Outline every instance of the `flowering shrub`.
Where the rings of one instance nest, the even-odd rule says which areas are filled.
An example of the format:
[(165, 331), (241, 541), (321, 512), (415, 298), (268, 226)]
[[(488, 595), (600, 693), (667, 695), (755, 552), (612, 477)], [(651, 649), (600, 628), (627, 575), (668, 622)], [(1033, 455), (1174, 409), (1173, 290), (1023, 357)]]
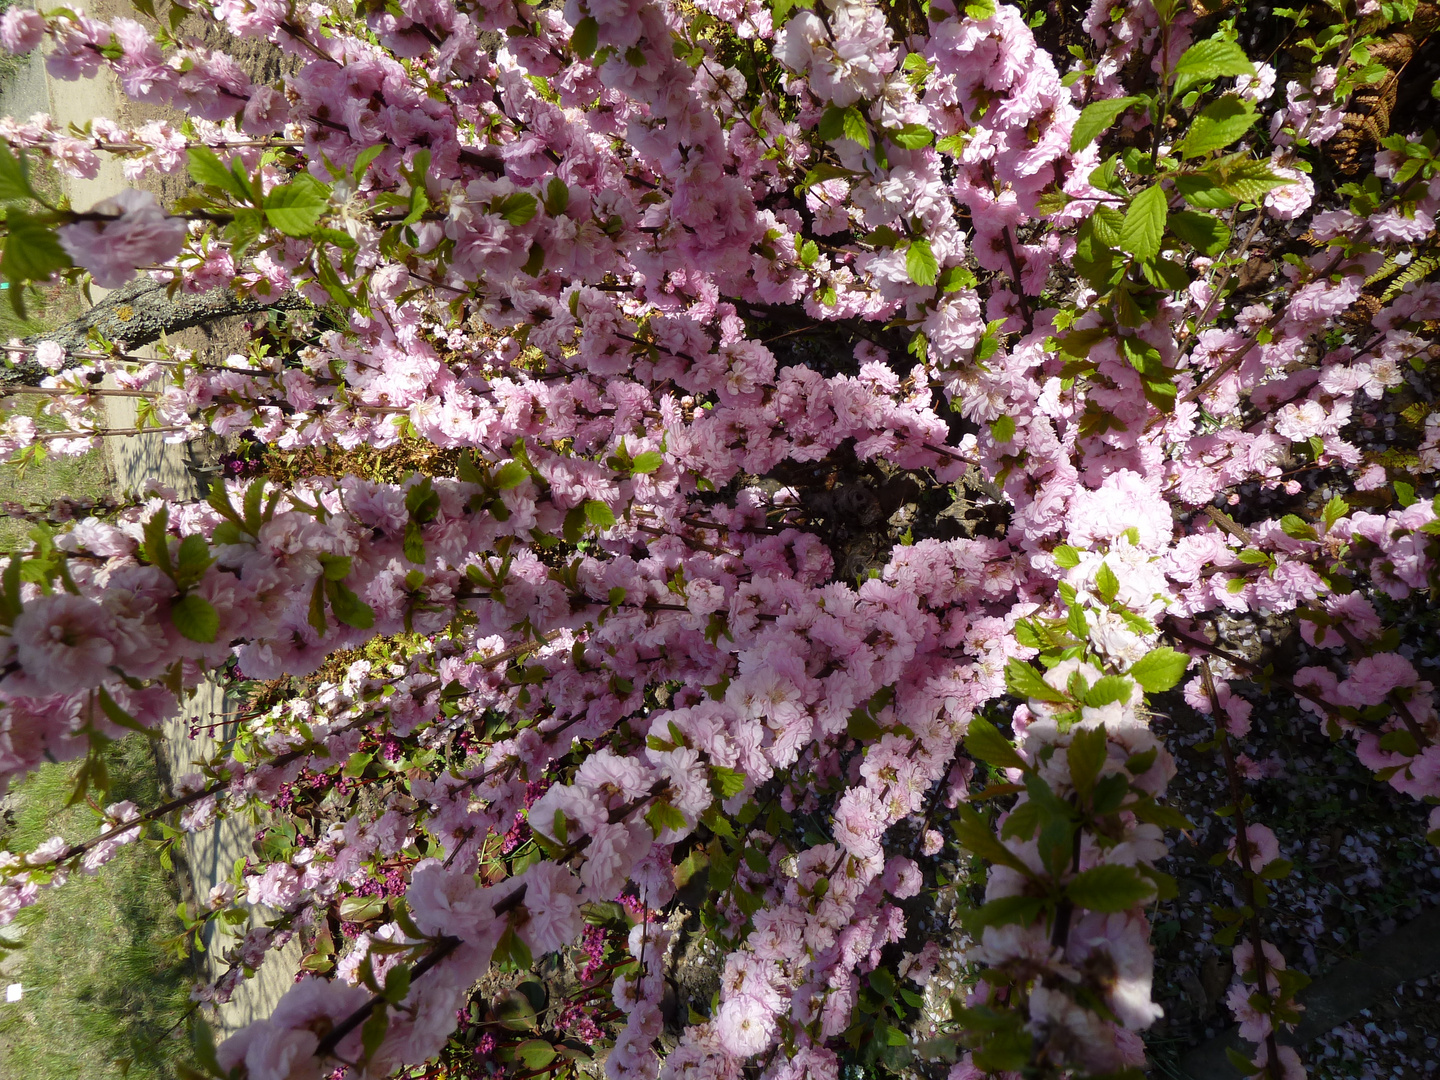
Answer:
[[(276, 947), (305, 931), (308, 971), (267, 1018), (196, 1054), (204, 1073), (240, 1077), (381, 1076), (440, 1057), (454, 1069), (563, 1071), (605, 1037), (611, 1077), (836, 1077), (847, 1062), (979, 1073), (1114, 1074), (1144, 1064), (1140, 1033), (1158, 1018), (1146, 906), (1175, 887), (1158, 865), (1186, 819), (1164, 801), (1177, 764), (1149, 725), (1154, 694), (1214, 717), (1243, 895), (1225, 916), (1238, 972), (1228, 999), (1255, 1051), (1244, 1067), (1279, 1080), (1303, 1069), (1276, 1034), (1297, 1021), (1300, 978), (1262, 936), (1267, 883), (1290, 873), (1272, 833), (1249, 812), (1234, 751), (1251, 706), (1229, 683), (1249, 677), (1295, 697), (1381, 778), (1415, 799), (1440, 803), (1440, 736), (1432, 692), (1370, 603), (1436, 587), (1435, 213), (1440, 204), (1434, 132), (1389, 134), (1346, 110), (1401, 77), (1381, 59), (1425, 32), (1413, 2), (1277, 12), (1292, 44), (1266, 52), (1246, 11), (1095, 0), (1079, 26), (997, 4), (572, 0), (560, 8), (420, 0), (342, 11), (263, 0), (193, 1), (184, 11), (294, 56), (296, 72), (272, 86), (172, 28), (10, 9), (0, 37), (12, 51), (47, 45), (52, 77), (89, 77), (108, 65), (131, 98), (184, 110), (185, 126), (0, 122), (9, 296), (58, 275), (113, 286), (142, 271), (181, 290), (223, 286), (264, 302), (298, 290), (337, 326), (210, 366), (174, 352), (163, 367), (101, 340), (86, 354), (37, 353), (62, 433), (11, 420), (0, 437), (17, 454), (92, 447), (106, 392), (142, 395), (141, 422), (174, 440), (239, 433), (286, 452), (430, 442), (454, 467), (405, 479), (218, 480), (199, 504), (164, 493), (37, 539), (3, 569), (0, 784), (49, 760), (86, 759), (81, 784), (105, 785), (96, 747), (164, 720), (204, 675), (263, 681), (312, 675), (334, 654), (399, 634), (411, 644), (383, 664), (364, 659), (248, 721), (241, 740), (158, 808), (110, 807), (95, 839), (0, 861), (0, 921), (158, 821), (165, 841), (251, 807), (279, 808), (250, 862), (190, 922), (247, 923), (240, 899), (266, 906), (201, 999), (221, 1000)], [(974, 978), (947, 1004), (912, 899), (935, 887), (934, 856), (952, 842), (975, 859), (977, 904), (964, 920)], [(195, 190), (169, 209), (134, 191), (83, 212), (44, 203), (26, 178), (32, 155), (84, 177), (109, 153), (133, 176), (188, 170)], [(1321, 663), (1282, 673), (1229, 646), (1213, 629), (1225, 614), (1295, 620)], [(711, 948), (719, 990), (677, 1015), (666, 982), (687, 919)], [(562, 1001), (541, 981), (473, 999), (477, 979), (568, 954), (576, 992)], [(1366, 451), (1377, 425), (1392, 450)]]

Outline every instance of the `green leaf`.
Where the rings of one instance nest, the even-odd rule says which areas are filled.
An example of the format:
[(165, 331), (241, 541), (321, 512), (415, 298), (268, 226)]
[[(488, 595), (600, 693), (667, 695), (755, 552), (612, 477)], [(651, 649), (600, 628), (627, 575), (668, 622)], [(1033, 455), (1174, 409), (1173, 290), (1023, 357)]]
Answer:
[(494, 472), (493, 481), (496, 490), (509, 490), (517, 487), (531, 476), (529, 471), (520, 461), (511, 460)]
[[(1166, 828), (1174, 828), (1182, 830), (1193, 830), (1196, 825), (1174, 808), (1156, 802), (1152, 799), (1142, 799), (1126, 808), (1140, 820)], [(1137, 774), (1144, 770), (1131, 770)]]
[(207, 1070), (211, 1076), (219, 1077), (225, 1075), (218, 1062), (213, 1032), (210, 1026), (203, 1018), (197, 1016), (192, 1020), (191, 1033), (191, 1043), (197, 1063)]
[(1217, 169), (1217, 178), (1223, 190), (1237, 200), (1251, 202), (1259, 200), (1265, 193), (1277, 187), (1291, 184), (1290, 180), (1275, 174), (1270, 168), (1268, 162), (1256, 160), (1243, 160)]
[(1084, 704), (1089, 707), (1100, 707), (1117, 701), (1125, 705), (1129, 702), (1133, 689), (1132, 681), (1124, 676), (1106, 675), (1097, 680), (1088, 690), (1084, 696)]
[(179, 547), (175, 577), (177, 585), (181, 588), (188, 588), (197, 583), (203, 576), (204, 572), (214, 561), (209, 552), (209, 547), (202, 535), (192, 534), (183, 539)]
[(324, 590), (325, 580), (321, 577), (316, 579), (312, 589), (307, 614), (307, 622), (318, 634), (323, 635), (327, 632), (328, 626), (325, 613)]
[(1194, 118), (1179, 148), (1183, 156), (1189, 158), (1198, 157), (1227, 147), (1243, 136), (1258, 119), (1258, 114), (1253, 105), (1236, 95), (1228, 94), (1210, 105)]
[(531, 1039), (520, 1043), (515, 1049), (516, 1058), (528, 1069), (539, 1070), (551, 1063), (557, 1056), (557, 1051), (551, 1043), (540, 1039)]
[(1067, 896), (1078, 906), (1095, 912), (1110, 913), (1126, 911), (1150, 899), (1155, 893), (1154, 885), (1133, 867), (1118, 865), (1102, 865), (1080, 873), (1066, 887)]
[(189, 161), (188, 167), (191, 178), (198, 184), (216, 187), (231, 194), (240, 202), (248, 201), (249, 191), (237, 178), (230, 168), (209, 147), (196, 145), (189, 148), (187, 152)]
[(574, 544), (580, 540), (584, 533), (586, 515), (583, 506), (577, 506), (567, 512), (562, 525), (562, 537), (567, 543)]
[(1159, 252), (1165, 228), (1167, 213), (1167, 199), (1161, 184), (1156, 183), (1135, 197), (1125, 215), (1119, 238), (1119, 247), (1143, 260), (1155, 257)]
[(214, 643), (219, 631), (219, 621), (218, 612), (207, 600), (195, 594), (190, 594), (173, 602), (171, 606), (171, 620), (180, 634), (190, 640), (202, 643)]
[(952, 823), (952, 827), (961, 846), (982, 859), (992, 863), (1008, 866), (1028, 878), (1034, 877), (1034, 872), (1016, 854), (1011, 851), (995, 836), (990, 827), (972, 807), (961, 804)]
[(1255, 68), (1242, 49), (1234, 42), (1218, 35), (1209, 39), (1195, 43), (1182, 55), (1175, 68), (1176, 84), (1174, 93), (1176, 97), (1184, 94), (1191, 86), (1223, 76), (1255, 75)]
[(1332, 528), (1337, 521), (1347, 515), (1350, 509), (1349, 505), (1344, 499), (1337, 495), (1329, 500), (1323, 510), (1323, 517), (1327, 531)]
[(341, 900), (339, 907), (339, 915), (344, 921), (361, 923), (368, 922), (378, 918), (384, 913), (385, 903), (384, 897), (351, 895)]
[(1073, 787), (1083, 796), (1091, 791), (1107, 759), (1109, 746), (1103, 726), (1090, 729), (1073, 729), (1071, 742), (1066, 752)]
[(22, 157), (18, 159), (12, 154), (8, 145), (0, 141), (0, 201), (18, 201), (38, 198), (30, 185), (22, 151)]
[(1281, 522), (1282, 531), (1291, 538), (1310, 541), (1317, 541), (1317, 535), (1313, 527), (1297, 515), (1287, 514), (1282, 517)]
[(1180, 240), (1204, 255), (1214, 257), (1224, 251), (1230, 243), (1231, 231), (1225, 223), (1215, 216), (1188, 211), (1176, 211), (1168, 214), (1168, 223), (1171, 230)]
[(1095, 588), (1100, 597), (1107, 602), (1112, 601), (1119, 592), (1119, 580), (1113, 571), (1109, 568), (1107, 563), (1103, 562), (1095, 574)]
[(1167, 646), (1161, 646), (1152, 650), (1132, 666), (1128, 674), (1148, 693), (1162, 692), (1171, 689), (1179, 683), (1189, 663), (1188, 657)]
[(899, 131), (889, 132), (888, 137), (895, 143), (905, 149), (919, 149), (929, 145), (934, 137), (933, 132), (926, 126), (916, 123), (905, 124)]
[(0, 266), (0, 272), (12, 286), (12, 302), (20, 295), (17, 290), (21, 284), (34, 281), (45, 281), (53, 274), (75, 265), (60, 244), (56, 231), (27, 213), (10, 208), (5, 223), (8, 233)]
[(584, 515), (587, 520), (601, 530), (610, 529), (615, 525), (615, 517), (613, 511), (605, 502), (591, 499), (584, 503)]
[(145, 727), (119, 705), (102, 685), (99, 691), (99, 699), (102, 710), (107, 718), (113, 723), (122, 728), (143, 733), (152, 738), (159, 738), (161, 733)]
[(711, 769), (713, 780), (713, 786), (718, 789), (722, 798), (727, 799), (736, 795), (743, 789), (746, 779), (745, 775), (738, 770), (722, 766), (712, 765)]
[(594, 16), (586, 16), (577, 23), (572, 34), (571, 47), (576, 54), (583, 58), (588, 58), (593, 54), (598, 43), (598, 23)]
[(322, 566), (323, 575), (327, 581), (342, 581), (349, 575), (353, 560), (351, 556), (338, 556), (325, 553), (320, 553), (318, 558)]
[(978, 935), (985, 926), (999, 926), (1015, 923), (1028, 926), (1037, 920), (1049, 902), (1043, 897), (1006, 896), (988, 902), (979, 909), (961, 916), (965, 929), (973, 935)]
[(371, 629), (374, 624), (374, 613), (372, 608), (341, 582), (332, 580), (328, 582), (327, 590), (330, 597), (331, 609), (337, 621), (356, 629)]
[(287, 236), (300, 237), (311, 234), (329, 205), (330, 189), (308, 173), (300, 173), (289, 183), (276, 187), (264, 198), (263, 209), (266, 220), (274, 228)]
[(1012, 440), (1016, 429), (1014, 419), (1006, 414), (990, 423), (991, 434), (997, 443), (1006, 443)]
[(1181, 174), (1176, 179), (1177, 189), (1189, 205), (1202, 209), (1223, 209), (1233, 206), (1238, 200), (1223, 189), (1212, 175), (1203, 174)]
[(422, 527), (417, 521), (411, 521), (406, 524), (402, 545), (404, 555), (410, 561), (417, 564), (423, 564), (426, 560), (426, 549)]
[(635, 456), (631, 465), (631, 473), (643, 475), (655, 472), (660, 468), (664, 460), (663, 455), (655, 451), (646, 451)]
[(1061, 703), (1067, 700), (1066, 695), (1052, 687), (1044, 681), (1039, 671), (1029, 663), (1018, 658), (1011, 658), (1008, 662), (1005, 670), (1007, 690), (1016, 696), (1056, 703)]
[(862, 705), (852, 710), (847, 722), (847, 732), (850, 736), (860, 742), (871, 742), (880, 739), (883, 734), (883, 730), (870, 714), (868, 708)]
[(365, 147), (358, 153), (352, 166), (351, 175), (353, 182), (358, 185), (371, 163), (387, 148), (388, 144), (382, 142)]
[(923, 287), (934, 286), (938, 276), (939, 265), (928, 241), (924, 239), (916, 239), (909, 244), (906, 254), (906, 269), (911, 280), (916, 284)]
[(362, 1060), (367, 1061), (377, 1052), (383, 1043), (389, 1026), (388, 1012), (385, 1004), (381, 1003), (374, 1006), (361, 1028), (362, 1048)]
[(559, 217), (568, 207), (570, 198), (568, 185), (556, 175), (550, 179), (544, 191), (543, 202), (547, 214), (553, 217)]
[(496, 213), (512, 226), (520, 227), (526, 224), (536, 216), (538, 204), (534, 196), (526, 192), (515, 192), (503, 199), (495, 209)]
[(1052, 556), (1060, 567), (1068, 569), (1078, 566), (1080, 561), (1080, 555), (1078, 550), (1069, 544), (1059, 544), (1052, 552)]
[(661, 835), (667, 828), (677, 831), (682, 831), (688, 826), (683, 813), (675, 807), (667, 803), (657, 802), (652, 804), (645, 814), (645, 821), (650, 825), (655, 836)]
[(981, 717), (974, 717), (971, 722), (964, 741), (966, 751), (974, 758), (998, 768), (1011, 768), (1026, 769), (1027, 765), (1010, 742), (992, 723)]
[(1071, 153), (1077, 153), (1085, 148), (1116, 121), (1120, 115), (1132, 107), (1144, 102), (1143, 98), (1132, 96), (1104, 100), (1092, 103), (1083, 109), (1072, 130), (1070, 149)]
[(864, 115), (857, 107), (852, 105), (845, 109), (842, 116), (842, 132), (845, 137), (855, 142), (864, 148), (869, 149), (871, 145), (869, 127)]

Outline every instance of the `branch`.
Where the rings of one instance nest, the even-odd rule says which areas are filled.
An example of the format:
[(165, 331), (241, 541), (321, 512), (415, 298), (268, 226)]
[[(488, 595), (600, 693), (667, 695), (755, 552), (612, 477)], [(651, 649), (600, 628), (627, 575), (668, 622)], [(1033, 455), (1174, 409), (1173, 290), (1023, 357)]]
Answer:
[[(152, 343), (166, 335), (226, 317), (259, 313), (268, 310), (306, 310), (312, 305), (292, 289), (268, 304), (218, 288), (201, 294), (178, 292), (170, 297), (167, 285), (142, 276), (107, 294), (99, 303), (66, 325), (24, 339), (29, 346), (47, 340), (57, 342), (69, 352), (86, 348), (92, 329), (109, 339), (123, 341), (132, 348)], [(0, 381), (34, 385), (50, 373), (29, 361), (9, 370), (0, 369)]]

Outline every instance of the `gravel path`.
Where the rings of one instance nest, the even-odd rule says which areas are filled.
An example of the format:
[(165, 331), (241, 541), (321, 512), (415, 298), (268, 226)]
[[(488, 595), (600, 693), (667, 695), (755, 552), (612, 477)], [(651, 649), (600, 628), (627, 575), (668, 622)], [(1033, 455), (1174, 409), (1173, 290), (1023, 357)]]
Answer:
[[(0, 98), (0, 114), (26, 118), (37, 112), (49, 112), (59, 128), (72, 123), (80, 125), (97, 116), (113, 117), (118, 113), (116, 88), (108, 70), (97, 79), (52, 83), (37, 52)], [(201, 492), (187, 466), (186, 446), (166, 443), (159, 433), (104, 439), (108, 462), (120, 491), (139, 491), (152, 478), (174, 490), (180, 498), (196, 498)], [(167, 724), (161, 749), (172, 778), (194, 770), (193, 762), (210, 757), (220, 745), (206, 726), (235, 708), (215, 685), (206, 683), (186, 706), (183, 715)], [(214, 885), (229, 879), (236, 863), (249, 853), (254, 827), (246, 820), (224, 819), (205, 832), (186, 836), (186, 857), (195, 894), (202, 902)], [(277, 955), (270, 958), (256, 977), (243, 983), (217, 1017), (217, 1035), (227, 1034), (268, 1013), (293, 980), (301, 953), (294, 941)], [(75, 207), (86, 209), (132, 184), (126, 180), (118, 160), (102, 155), (100, 169), (94, 179), (66, 178), (66, 191)], [(106, 400), (109, 427), (135, 427), (135, 398), (111, 398)], [(232, 940), (223, 934), (217, 948), (212, 933), (205, 959), (207, 973), (213, 978), (226, 967), (218, 956)], [(92, 286), (92, 298), (98, 301), (107, 291)], [(194, 739), (189, 736), (192, 724), (203, 725)], [(224, 728), (213, 732), (224, 738)]]

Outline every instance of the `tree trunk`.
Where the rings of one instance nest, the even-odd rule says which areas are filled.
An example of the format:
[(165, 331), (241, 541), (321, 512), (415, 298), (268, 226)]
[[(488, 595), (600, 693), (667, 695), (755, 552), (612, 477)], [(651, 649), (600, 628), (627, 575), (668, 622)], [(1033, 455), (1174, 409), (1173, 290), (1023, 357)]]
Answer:
[[(287, 291), (271, 304), (263, 304), (253, 299), (241, 299), (229, 290), (217, 288), (204, 293), (178, 292), (171, 298), (166, 286), (142, 276), (109, 293), (97, 304), (74, 320), (51, 331), (26, 338), (24, 344), (33, 345), (46, 340), (55, 341), (70, 351), (88, 348), (90, 331), (94, 328), (108, 340), (124, 342), (128, 350), (158, 341), (162, 335), (198, 326), (224, 317), (259, 313), (268, 309), (295, 310), (310, 307), (309, 303), (294, 290)], [(35, 384), (48, 373), (27, 359), (8, 369), (0, 369), (0, 382)]]

